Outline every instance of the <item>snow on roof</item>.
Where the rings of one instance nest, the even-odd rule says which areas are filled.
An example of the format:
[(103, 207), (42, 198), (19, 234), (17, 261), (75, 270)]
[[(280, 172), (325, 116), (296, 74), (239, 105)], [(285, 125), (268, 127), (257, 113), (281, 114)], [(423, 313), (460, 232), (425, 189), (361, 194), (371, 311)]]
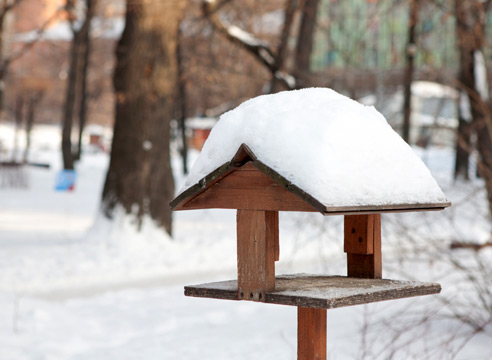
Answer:
[(346, 206), (448, 203), (446, 198), (424, 164), (413, 151), (389, 125), (384, 117), (373, 106), (365, 106), (328, 88), (311, 88), (260, 96), (249, 100), (223, 115), (213, 129), (190, 173), (181, 193), (196, 184), (204, 177), (232, 159), (242, 143), (246, 144), (259, 160), (327, 207)]

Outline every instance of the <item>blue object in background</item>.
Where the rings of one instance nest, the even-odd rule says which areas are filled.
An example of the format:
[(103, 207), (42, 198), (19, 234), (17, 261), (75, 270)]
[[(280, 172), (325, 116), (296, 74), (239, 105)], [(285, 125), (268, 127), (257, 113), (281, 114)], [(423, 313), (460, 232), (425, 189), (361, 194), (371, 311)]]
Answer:
[(57, 175), (55, 186), (55, 190), (58, 191), (73, 191), (75, 186), (76, 174), (75, 170), (61, 170)]

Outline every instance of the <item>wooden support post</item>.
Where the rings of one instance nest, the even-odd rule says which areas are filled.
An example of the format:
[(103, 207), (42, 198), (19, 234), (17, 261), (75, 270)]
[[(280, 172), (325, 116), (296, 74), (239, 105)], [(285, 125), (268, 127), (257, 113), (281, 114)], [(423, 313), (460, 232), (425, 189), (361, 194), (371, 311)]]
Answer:
[(266, 292), (271, 291), (275, 289), (275, 258), (277, 252), (276, 237), (278, 241), (278, 213), (273, 211), (243, 210), (237, 210), (237, 243), (238, 265), (238, 299), (242, 299), (265, 302)]
[(381, 240), (381, 219), (380, 214), (371, 214), (367, 215), (346, 215), (344, 219), (344, 250), (347, 254), (347, 273), (349, 277), (366, 278), (382, 278)]
[(266, 211), (267, 233), (267, 239), (269, 238), (273, 240), (268, 243), (274, 246), (274, 260), (279, 261), (280, 252), (279, 239), (279, 211)]
[(326, 309), (308, 308), (298, 307), (298, 352), (297, 360), (326, 360), (327, 354), (327, 313)]

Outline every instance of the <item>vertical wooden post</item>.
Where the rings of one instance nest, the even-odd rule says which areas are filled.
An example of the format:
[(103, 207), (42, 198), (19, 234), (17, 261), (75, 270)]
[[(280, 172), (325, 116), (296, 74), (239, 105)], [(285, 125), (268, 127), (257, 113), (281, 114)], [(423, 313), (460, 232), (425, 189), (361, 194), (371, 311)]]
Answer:
[(248, 210), (243, 210), (239, 209), (237, 212), (237, 242), (238, 264), (238, 299), (244, 299), (264, 302), (267, 292), (275, 289), (275, 273), (276, 237), (278, 241), (278, 212), (270, 211)]
[(346, 215), (344, 219), (344, 250), (347, 254), (347, 272), (349, 277), (366, 278), (382, 278), (381, 238), (381, 219), (380, 214), (371, 214), (367, 215)]
[(297, 360), (326, 360), (327, 354), (327, 313), (326, 309), (322, 309), (298, 307), (298, 352)]

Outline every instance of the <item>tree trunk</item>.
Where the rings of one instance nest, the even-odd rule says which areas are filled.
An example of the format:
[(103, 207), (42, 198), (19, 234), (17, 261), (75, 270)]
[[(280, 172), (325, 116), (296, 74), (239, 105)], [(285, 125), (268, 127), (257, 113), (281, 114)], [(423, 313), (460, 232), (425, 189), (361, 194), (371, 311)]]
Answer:
[(477, 149), (480, 156), (480, 160), (478, 164), (478, 169), (480, 174), (484, 179), (486, 188), (490, 214), (492, 214), (492, 150), (491, 131), (492, 127), (490, 105), (486, 103), (488, 99), (482, 99), (481, 95), (477, 88), (476, 77), (477, 65), (475, 59), (476, 53), (483, 50), (485, 38), (485, 13), (484, 4), (476, 0), (455, 0), (456, 20), (456, 28), (458, 45), (460, 60), (460, 66), (458, 79), (460, 88), (466, 92), (469, 102), (472, 121), (471, 128), (477, 135)]
[(18, 132), (21, 126), (22, 126), (24, 109), (24, 100), (23, 96), (19, 96), (16, 98), (15, 109), (15, 120), (14, 124), (15, 126), (14, 131), (13, 148), (11, 156), (11, 161), (16, 163), (17, 159), (18, 145)]
[(313, 47), (313, 43), (314, 31), (316, 23), (316, 17), (319, 1), (320, 0), (305, 0), (297, 42), (295, 58), (295, 72), (298, 83), (297, 83), (296, 87), (301, 88), (309, 85), (310, 60)]
[[(299, 7), (299, 0), (286, 0), (284, 14), (284, 22), (281, 33), (280, 38), (279, 44), (277, 48), (275, 60), (277, 69), (283, 69), (288, 50), (288, 46), (289, 40), (291, 34), (291, 30), (294, 20), (294, 16)], [(275, 93), (286, 89), (283, 83), (276, 77), (272, 76), (270, 87), (270, 93)]]
[(70, 62), (68, 78), (63, 111), (62, 130), (62, 153), (64, 170), (74, 170), (74, 157), (72, 151), (72, 143), (71, 138), (76, 97), (76, 91), (78, 80), (78, 73), (77, 69), (79, 65), (80, 58), (79, 53), (79, 46), (80, 40), (77, 32), (73, 32), (73, 36), (70, 53)]
[(34, 122), (35, 114), (35, 109), (37, 104), (42, 97), (42, 93), (33, 93), (29, 98), (27, 107), (26, 126), (25, 133), (26, 131), (26, 145), (24, 150), (23, 161), (24, 165), (28, 162), (28, 158), (31, 142), (31, 133)]
[(180, 27), (178, 24), (178, 34), (176, 54), (177, 66), (178, 73), (177, 80), (177, 87), (178, 91), (177, 98), (177, 103), (178, 111), (177, 111), (179, 122), (179, 127), (181, 138), (181, 147), (180, 151), (182, 159), (182, 164), (183, 174), (188, 174), (188, 168), (187, 164), (188, 160), (188, 147), (186, 135), (186, 107), (187, 103), (186, 98), (186, 84), (184, 64), (182, 53), (182, 47), (183, 35)]
[(410, 0), (410, 8), (408, 30), (408, 41), (406, 51), (406, 67), (404, 79), (404, 99), (403, 112), (404, 114), (402, 138), (408, 143), (410, 143), (410, 131), (411, 123), (410, 125), (411, 107), (411, 89), (414, 73), (414, 59), (416, 51), (416, 25), (418, 21), (419, 1), (417, 0)]
[[(458, 112), (458, 127), (456, 137), (456, 143), (455, 147), (456, 151), (454, 177), (455, 179), (462, 178), (465, 180), (469, 180), (469, 154), (471, 147), (471, 119), (466, 119), (461, 108), (461, 104), (459, 104), (457, 114)], [(459, 100), (457, 101), (461, 101), (461, 94)], [(460, 90), (460, 94), (462, 93)]]
[(83, 131), (87, 121), (88, 111), (88, 95), (87, 84), (89, 61), (91, 48), (90, 25), (94, 16), (97, 3), (97, 0), (86, 0), (86, 14), (84, 23), (80, 30), (81, 43), (80, 45), (81, 49), (79, 54), (81, 58), (79, 66), (80, 72), (80, 97), (79, 120), (79, 127), (77, 151), (75, 158), (79, 161), (82, 151), (82, 139)]
[(137, 0), (127, 0), (126, 25), (116, 51), (117, 63), (114, 75), (114, 86), (116, 94), (116, 114), (110, 164), (103, 191), (102, 207), (105, 214), (111, 218), (116, 208), (120, 206), (135, 217), (139, 228), (146, 213), (170, 234), (172, 229), (169, 202), (174, 194), (174, 184), (171, 170), (169, 142), (170, 134), (170, 121), (173, 115), (174, 106), (173, 101), (177, 75), (176, 54), (177, 28), (185, 4), (184, 0), (169, 1), (151, 0), (144, 2)]

